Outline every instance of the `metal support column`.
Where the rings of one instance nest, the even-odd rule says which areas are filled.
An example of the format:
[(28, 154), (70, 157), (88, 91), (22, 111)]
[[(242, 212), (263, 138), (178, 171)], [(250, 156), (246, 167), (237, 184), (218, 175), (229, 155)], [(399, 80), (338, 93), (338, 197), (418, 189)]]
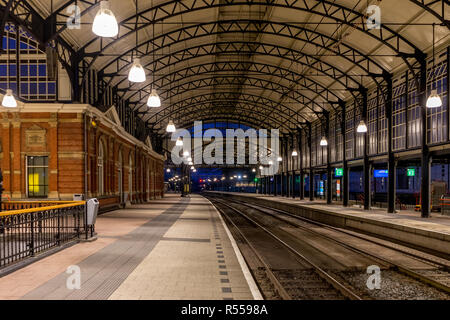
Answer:
[(396, 171), (395, 160), (393, 150), (393, 124), (392, 113), (393, 109), (392, 92), (392, 77), (390, 74), (385, 76), (385, 81), (387, 84), (385, 102), (385, 112), (386, 118), (388, 122), (387, 127), (388, 125), (388, 196), (387, 203), (388, 201), (387, 210), (388, 213), (395, 213), (395, 185)]
[[(370, 174), (371, 170), (368, 153), (368, 149), (369, 137), (368, 132), (364, 132), (364, 163), (363, 167), (364, 175), (364, 210), (369, 210), (370, 208), (371, 197), (370, 182)], [(367, 125), (367, 88), (361, 88), (362, 102), (362, 115), (361, 113), (362, 118)]]
[(314, 174), (312, 164), (312, 134), (311, 123), (309, 122), (307, 123), (308, 127), (308, 136), (309, 156), (309, 197), (310, 201), (314, 201)]
[(342, 161), (343, 165), (342, 188), (342, 198), (343, 206), (346, 207), (348, 206), (349, 194), (349, 172), (348, 163), (346, 157), (346, 149), (345, 128), (346, 106), (344, 100), (339, 100), (339, 104), (341, 111), (340, 127), (341, 131), (342, 141)]
[(303, 158), (302, 139), (302, 133), (300, 128), (298, 128), (298, 138), (299, 158), (299, 166), (300, 174), (299, 179), (300, 177), (299, 188), (299, 196), (300, 200), (303, 200), (304, 198), (304, 181), (303, 162)]
[(426, 61), (424, 56), (421, 60), (419, 87), (419, 102), (421, 106), (422, 126), (422, 146), (421, 169), (421, 218), (428, 218), (430, 213), (430, 164), (431, 159), (429, 149), (427, 143), (427, 122), (426, 99), (427, 101), (426, 92)]
[(331, 204), (332, 202), (332, 169), (330, 163), (330, 143), (329, 139), (330, 135), (329, 130), (329, 113), (327, 112), (324, 114), (325, 118), (325, 136), (327, 140), (328, 143), (326, 149), (327, 147), (327, 191), (326, 196), (327, 200), (327, 204)]

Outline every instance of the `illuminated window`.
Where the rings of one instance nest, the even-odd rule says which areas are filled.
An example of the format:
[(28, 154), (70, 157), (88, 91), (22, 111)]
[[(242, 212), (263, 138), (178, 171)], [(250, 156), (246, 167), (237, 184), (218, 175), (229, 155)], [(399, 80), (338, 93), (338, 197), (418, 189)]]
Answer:
[(42, 198), (48, 196), (48, 156), (27, 156), (27, 185), (28, 197), (37, 197)]

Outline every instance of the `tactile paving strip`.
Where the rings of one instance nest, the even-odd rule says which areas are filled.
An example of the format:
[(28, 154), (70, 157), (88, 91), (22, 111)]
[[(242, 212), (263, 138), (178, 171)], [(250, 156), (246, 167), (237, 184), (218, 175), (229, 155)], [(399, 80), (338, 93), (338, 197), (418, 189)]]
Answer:
[(161, 214), (143, 225), (82, 261), (78, 266), (81, 271), (81, 289), (67, 289), (66, 282), (70, 275), (65, 273), (62, 273), (34, 290), (25, 295), (22, 299), (69, 300), (106, 300), (123, 282), (131, 273), (153, 249), (167, 231), (174, 223), (184, 211), (189, 203), (189, 199), (187, 198), (169, 208)]

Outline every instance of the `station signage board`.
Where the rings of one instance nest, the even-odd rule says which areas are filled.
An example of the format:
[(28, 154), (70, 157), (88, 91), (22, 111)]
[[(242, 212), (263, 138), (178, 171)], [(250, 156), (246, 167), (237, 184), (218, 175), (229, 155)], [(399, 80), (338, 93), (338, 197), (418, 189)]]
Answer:
[(374, 177), (377, 178), (387, 178), (388, 176), (388, 170), (374, 170)]
[(335, 177), (343, 177), (343, 168), (335, 168)]

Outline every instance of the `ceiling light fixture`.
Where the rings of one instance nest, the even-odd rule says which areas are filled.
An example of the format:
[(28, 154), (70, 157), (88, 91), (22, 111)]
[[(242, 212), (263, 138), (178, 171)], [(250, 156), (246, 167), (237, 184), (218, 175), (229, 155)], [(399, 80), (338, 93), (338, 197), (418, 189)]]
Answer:
[(179, 138), (176, 140), (176, 146), (183, 146), (183, 139), (182, 141), (181, 137), (177, 137)]
[(146, 75), (144, 69), (141, 64), (139, 58), (135, 58), (133, 62), (133, 64), (129, 72), (128, 79), (131, 82), (141, 83), (146, 81)]
[[(427, 108), (437, 108), (442, 106), (442, 101), (439, 95), (438, 94), (436, 89), (433, 89), (430, 94), (430, 95), (427, 100), (426, 105)], [(432, 74), (436, 73), (435, 72), (435, 58), (436, 60), (435, 51), (435, 25), (433, 22), (433, 65)]]
[(328, 146), (328, 142), (325, 136), (323, 136), (320, 142), (320, 146), (325, 147), (323, 146)]
[(16, 108), (17, 106), (17, 102), (14, 97), (11, 89), (7, 89), (2, 101), (2, 106), (8, 108)]
[(171, 133), (175, 132), (176, 130), (176, 128), (172, 120), (169, 120), (169, 122), (166, 129), (166, 132)]
[(298, 154), (296, 150), (293, 150), (292, 155), (292, 157), (294, 157), (298, 156)]
[(360, 133), (366, 133), (368, 130), (367, 126), (364, 121), (365, 120), (361, 120), (358, 125), (357, 128), (357, 132)]
[(148, 99), (147, 103), (148, 107), (160, 107), (161, 105), (161, 101), (156, 91), (156, 89), (152, 88), (152, 90), (148, 98)]
[(92, 31), (98, 36), (103, 37), (115, 37), (118, 33), (118, 26), (117, 21), (113, 13), (110, 9), (109, 1), (104, 0), (100, 2), (100, 8), (95, 17), (93, 23), (92, 27)]

